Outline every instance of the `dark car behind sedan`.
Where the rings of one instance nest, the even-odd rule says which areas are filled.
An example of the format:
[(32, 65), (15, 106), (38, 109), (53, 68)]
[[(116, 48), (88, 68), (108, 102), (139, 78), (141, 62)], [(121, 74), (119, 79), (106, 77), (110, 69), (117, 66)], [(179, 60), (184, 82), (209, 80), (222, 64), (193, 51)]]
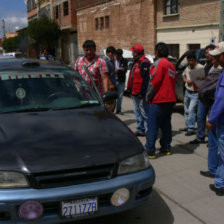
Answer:
[(154, 169), (149, 162), (147, 154), (139, 141), (127, 127), (113, 114), (106, 109), (101, 100), (87, 83), (73, 69), (55, 62), (23, 59), (0, 60), (0, 193), (0, 223), (6, 224), (13, 223), (23, 224), (27, 223), (44, 224), (60, 223), (120, 212), (138, 206), (147, 201), (151, 192), (155, 179)]

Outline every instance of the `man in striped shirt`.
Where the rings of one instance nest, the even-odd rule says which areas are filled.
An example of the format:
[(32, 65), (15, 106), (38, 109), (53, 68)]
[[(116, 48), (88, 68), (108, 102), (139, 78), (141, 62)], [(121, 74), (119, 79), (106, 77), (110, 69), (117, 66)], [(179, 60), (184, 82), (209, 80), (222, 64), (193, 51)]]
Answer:
[(106, 64), (106, 63), (103, 59), (96, 55), (96, 45), (94, 41), (92, 40), (86, 40), (83, 45), (84, 55), (84, 56), (78, 58), (75, 63), (74, 68), (74, 70), (78, 72), (83, 78), (87, 83), (91, 85), (91, 81), (87, 73), (85, 68), (86, 66), (95, 83), (98, 89), (101, 94), (107, 92), (114, 87), (112, 82), (108, 74), (108, 70)]

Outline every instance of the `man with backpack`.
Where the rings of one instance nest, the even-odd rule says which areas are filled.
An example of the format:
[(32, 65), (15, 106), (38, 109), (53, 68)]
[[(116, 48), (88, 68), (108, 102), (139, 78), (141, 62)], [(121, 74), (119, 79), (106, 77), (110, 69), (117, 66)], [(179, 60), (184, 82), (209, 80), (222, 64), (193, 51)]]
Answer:
[(168, 46), (164, 43), (161, 42), (156, 45), (155, 50), (155, 60), (154, 64), (150, 67), (150, 80), (147, 91), (146, 96), (146, 100), (148, 103), (148, 119), (147, 124), (148, 126), (146, 136), (146, 143), (145, 147), (148, 153), (149, 158), (152, 159), (156, 158), (156, 151), (155, 144), (157, 137), (159, 128), (161, 129), (162, 135), (160, 139), (160, 143), (161, 147), (160, 151), (166, 155), (171, 155), (172, 128), (171, 123), (171, 118), (173, 110), (173, 107), (176, 101), (176, 83), (177, 77), (176, 70), (174, 66), (167, 58), (169, 53)]
[[(197, 111), (197, 130), (196, 139), (193, 140), (188, 143), (193, 144), (197, 144), (204, 143), (205, 137), (205, 129), (206, 119), (209, 109), (208, 105), (201, 101), (200, 97), (199, 97)], [(212, 58), (213, 58), (209, 53), (209, 51), (213, 50), (215, 47), (214, 45), (209, 45), (205, 47), (205, 56), (207, 60), (207, 62), (204, 67), (205, 76), (205, 80), (208, 75), (213, 65), (212, 62)], [(198, 93), (199, 91), (199, 96), (200, 96), (200, 93), (204, 91), (204, 88), (200, 88), (201, 84), (202, 86), (203, 81), (202, 81), (199, 87)], [(215, 75), (211, 76), (213, 78), (214, 76)]]
[(131, 48), (129, 49), (133, 52), (132, 53), (134, 60), (134, 62), (131, 68), (129, 77), (127, 90), (130, 91), (133, 100), (134, 106), (134, 112), (136, 117), (137, 123), (136, 133), (135, 131), (136, 136), (145, 136), (145, 134), (147, 126), (147, 104), (145, 100), (145, 96), (147, 88), (149, 81), (149, 72), (151, 64), (149, 60), (145, 57), (143, 45), (136, 44)]

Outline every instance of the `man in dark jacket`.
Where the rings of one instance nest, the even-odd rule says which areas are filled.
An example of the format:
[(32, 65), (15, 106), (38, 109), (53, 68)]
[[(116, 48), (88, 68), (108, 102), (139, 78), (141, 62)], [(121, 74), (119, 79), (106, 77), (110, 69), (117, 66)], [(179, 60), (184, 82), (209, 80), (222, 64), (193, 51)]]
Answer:
[[(107, 66), (109, 76), (110, 76), (112, 82), (115, 87), (116, 90), (118, 85), (118, 80), (117, 75), (115, 71), (115, 63), (114, 58), (115, 60), (116, 49), (112, 46), (108, 46), (106, 50), (106, 56), (104, 58), (105, 61)], [(106, 107), (112, 112), (114, 112), (116, 105), (116, 100), (110, 100), (105, 103)]]
[(159, 128), (161, 129), (162, 135), (160, 139), (160, 143), (161, 147), (160, 151), (167, 155), (171, 154), (172, 128), (171, 123), (171, 118), (174, 105), (176, 101), (176, 91), (175, 93), (177, 74), (174, 65), (167, 59), (169, 51), (167, 45), (164, 43), (158, 43), (155, 48), (155, 61), (150, 70), (150, 80), (149, 85), (147, 90), (146, 99), (149, 105), (148, 112), (148, 126), (146, 136), (146, 144), (145, 146), (148, 153), (150, 159), (156, 158), (155, 150), (156, 152), (155, 144), (157, 137)]
[(121, 49), (117, 49), (116, 52), (115, 66), (115, 70), (118, 76), (118, 96), (116, 108), (116, 114), (124, 114), (121, 111), (121, 107), (123, 95), (125, 87), (126, 74), (127, 70), (127, 59), (126, 59), (122, 56), (123, 54), (123, 50)]
[(144, 53), (144, 49), (142, 45), (135, 44), (132, 48), (129, 48), (132, 52), (134, 60), (134, 63), (131, 68), (128, 83), (128, 90), (130, 91), (134, 104), (134, 112), (136, 116), (137, 121), (136, 136), (145, 136), (145, 134), (147, 127), (147, 104), (145, 100), (145, 96), (147, 88), (149, 81), (149, 73), (151, 62), (145, 57)]
[[(196, 139), (190, 141), (190, 144), (197, 144), (204, 143), (205, 137), (205, 129), (206, 119), (209, 109), (199, 98), (197, 108), (197, 130)], [(207, 77), (213, 65), (212, 62), (212, 57), (209, 53), (209, 51), (213, 50), (215, 47), (214, 45), (209, 45), (205, 47), (205, 55), (207, 59), (207, 62), (204, 67), (205, 74), (205, 78)]]

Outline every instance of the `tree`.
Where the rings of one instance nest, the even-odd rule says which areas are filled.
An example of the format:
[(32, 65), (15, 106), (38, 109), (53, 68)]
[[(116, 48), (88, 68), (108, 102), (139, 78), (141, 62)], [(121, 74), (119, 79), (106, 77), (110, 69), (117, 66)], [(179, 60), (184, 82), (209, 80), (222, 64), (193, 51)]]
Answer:
[(16, 36), (17, 37), (12, 37), (4, 40), (2, 44), (3, 49), (7, 52), (15, 52), (17, 49), (17, 43), (18, 37)]
[(44, 18), (40, 18), (32, 20), (29, 24), (27, 29), (28, 33), (28, 34), (35, 42), (38, 48), (47, 49), (54, 49), (55, 47), (56, 42), (59, 38), (61, 34), (61, 31), (57, 23), (51, 20), (46, 17), (42, 17)]

